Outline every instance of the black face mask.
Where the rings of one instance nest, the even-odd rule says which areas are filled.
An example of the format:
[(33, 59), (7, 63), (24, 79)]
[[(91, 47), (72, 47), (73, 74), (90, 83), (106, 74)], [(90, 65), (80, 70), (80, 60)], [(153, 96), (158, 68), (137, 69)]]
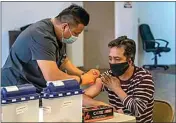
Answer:
[(129, 66), (128, 62), (122, 62), (124, 63), (112, 64), (108, 63), (110, 64), (110, 68), (112, 72), (113, 75), (116, 76), (120, 76), (125, 73), (125, 72), (128, 68)]

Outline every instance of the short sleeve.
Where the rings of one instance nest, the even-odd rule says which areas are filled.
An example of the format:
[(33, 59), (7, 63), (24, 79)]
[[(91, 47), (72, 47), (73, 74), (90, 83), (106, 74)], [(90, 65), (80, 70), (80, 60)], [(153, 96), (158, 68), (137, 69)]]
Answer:
[(56, 47), (54, 43), (55, 41), (50, 37), (49, 36), (44, 29), (36, 28), (36, 30), (31, 32), (31, 36), (32, 40), (31, 47), (30, 47), (32, 55), (32, 60), (47, 60), (56, 61)]

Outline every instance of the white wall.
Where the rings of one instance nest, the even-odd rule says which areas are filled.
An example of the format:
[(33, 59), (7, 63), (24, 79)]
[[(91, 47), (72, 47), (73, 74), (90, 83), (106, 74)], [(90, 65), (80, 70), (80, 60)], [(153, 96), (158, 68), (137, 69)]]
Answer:
[[(161, 53), (162, 56), (158, 58), (158, 63), (163, 64), (175, 64), (175, 41), (176, 43), (175, 36), (175, 2), (137, 2), (139, 10), (138, 12), (140, 20), (140, 24), (145, 23), (149, 24), (153, 33), (154, 37), (158, 39), (159, 38), (164, 39), (169, 41), (169, 43), (168, 47), (172, 48), (170, 49), (172, 50), (168, 53)], [(153, 54), (151, 53), (147, 53), (143, 51), (142, 50), (143, 60), (140, 61), (142, 65), (143, 64), (153, 64), (154, 62), (154, 61), (150, 59), (153, 58)], [(164, 44), (163, 42), (162, 44)]]
[[(80, 67), (84, 66), (84, 55), (83, 57), (84, 51), (84, 30), (79, 36), (77, 41), (70, 45), (71, 44), (67, 45), (67, 54), (69, 58), (75, 66)], [(78, 5), (83, 6), (83, 2), (71, 2), (74, 3)]]
[(137, 27), (138, 29), (137, 22), (137, 9), (136, 2), (132, 2), (132, 8), (124, 8), (124, 2), (115, 2), (115, 35), (116, 39), (117, 37), (125, 35), (132, 39), (136, 42), (136, 50), (137, 50), (136, 52), (135, 65), (138, 65), (138, 48), (137, 31)]
[[(45, 18), (49, 18), (54, 17), (60, 13), (64, 8), (72, 4), (70, 3), (75, 3), (82, 6), (84, 4), (81, 2), (2, 2), (2, 66), (4, 64), (9, 52), (9, 48), (8, 50), (9, 45), (8, 41), (9, 41), (8, 31), (11, 30), (17, 29), (30, 23), (33, 23), (37, 21)], [(68, 53), (67, 55), (76, 66), (83, 66), (83, 35), (82, 33), (79, 39), (76, 43), (77, 44), (69, 45), (67, 49)]]
[[(2, 13), (0, 11), (0, 26), (2, 29)], [(1, 36), (0, 43), (0, 47), (2, 48), (2, 40), (1, 42), (2, 38), (2, 33), (0, 33), (0, 38)], [(0, 59), (1, 57), (0, 62), (0, 66), (2, 63), (2, 50), (0, 52)], [(0, 1), (0, 10), (2, 10), (2, 5)]]
[(69, 58), (75, 66), (79, 67), (83, 67), (84, 65), (84, 61), (83, 63), (84, 59), (84, 55), (83, 57), (84, 51), (84, 46), (83, 42), (84, 44), (83, 38), (84, 40), (84, 30), (79, 36), (77, 41), (72, 44), (68, 44), (67, 47), (67, 54)]

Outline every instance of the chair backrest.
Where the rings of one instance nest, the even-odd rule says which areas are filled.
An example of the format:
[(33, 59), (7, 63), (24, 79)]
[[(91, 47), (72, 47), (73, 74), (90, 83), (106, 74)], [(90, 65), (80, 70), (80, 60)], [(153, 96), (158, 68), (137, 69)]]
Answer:
[(139, 27), (139, 30), (141, 37), (143, 45), (143, 49), (145, 50), (150, 49), (154, 49), (155, 47), (155, 43), (153, 42), (149, 42), (149, 40), (154, 40), (154, 37), (150, 29), (149, 25), (145, 24), (141, 24)]
[(9, 49), (10, 49), (16, 40), (18, 36), (19, 36), (21, 32), (25, 30), (25, 29), (31, 25), (33, 24), (29, 24), (27, 25), (26, 25), (20, 28), (20, 30), (10, 30), (9, 33)]
[(164, 101), (156, 100), (154, 102), (153, 117), (153, 121), (156, 122), (173, 122), (174, 118), (174, 112), (171, 106), (168, 102)]

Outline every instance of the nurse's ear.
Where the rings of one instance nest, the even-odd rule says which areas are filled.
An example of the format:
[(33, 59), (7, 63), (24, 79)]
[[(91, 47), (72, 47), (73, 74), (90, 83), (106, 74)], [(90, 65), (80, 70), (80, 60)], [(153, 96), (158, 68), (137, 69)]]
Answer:
[(62, 31), (63, 30), (67, 30), (68, 26), (68, 23), (62, 23), (61, 26)]
[(63, 34), (64, 39), (65, 38), (69, 38), (71, 35), (68, 23), (62, 23), (61, 26), (61, 31)]

